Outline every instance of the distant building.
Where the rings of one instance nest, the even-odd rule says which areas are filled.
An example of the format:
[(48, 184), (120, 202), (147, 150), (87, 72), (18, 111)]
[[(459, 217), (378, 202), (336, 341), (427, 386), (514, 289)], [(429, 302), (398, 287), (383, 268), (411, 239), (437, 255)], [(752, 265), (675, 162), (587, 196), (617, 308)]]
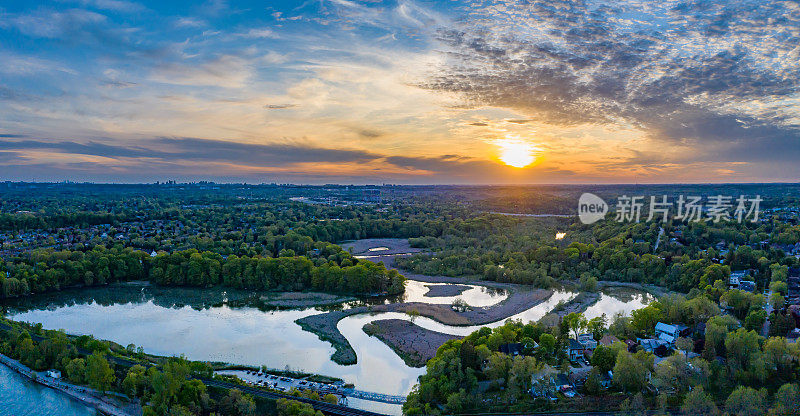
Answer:
[(731, 289), (738, 289), (742, 280), (746, 280), (747, 276), (749, 276), (749, 270), (742, 270), (740, 271), (732, 271), (730, 275), (728, 287)]
[(788, 271), (787, 283), (788, 293), (787, 291), (786, 301), (788, 305), (796, 305), (800, 304), (800, 268), (790, 268)]
[(62, 376), (60, 371), (59, 370), (51, 369), (52, 370), (48, 370), (46, 374), (47, 376), (56, 379), (60, 379)]

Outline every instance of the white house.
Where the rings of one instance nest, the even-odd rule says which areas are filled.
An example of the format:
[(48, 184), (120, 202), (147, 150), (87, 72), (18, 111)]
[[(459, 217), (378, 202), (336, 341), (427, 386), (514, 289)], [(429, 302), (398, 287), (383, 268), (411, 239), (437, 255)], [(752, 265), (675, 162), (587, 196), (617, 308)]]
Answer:
[(56, 379), (60, 379), (62, 376), (60, 371), (59, 370), (51, 369), (52, 370), (48, 370), (46, 374), (47, 376)]
[(682, 332), (688, 329), (688, 327), (681, 325), (672, 325), (658, 322), (655, 327), (655, 334), (657, 338), (667, 343), (673, 346), (678, 337), (680, 337)]

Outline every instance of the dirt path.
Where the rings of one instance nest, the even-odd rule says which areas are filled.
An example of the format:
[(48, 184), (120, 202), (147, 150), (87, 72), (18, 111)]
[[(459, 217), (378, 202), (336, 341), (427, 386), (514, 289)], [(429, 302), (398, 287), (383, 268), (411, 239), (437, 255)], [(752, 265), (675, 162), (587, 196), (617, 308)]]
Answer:
[(379, 339), (386, 344), (401, 357), (409, 367), (423, 367), (430, 359), (434, 357), (439, 347), (447, 341), (462, 338), (459, 336), (442, 333), (422, 328), (408, 321), (397, 319), (390, 319), (386, 320), (378, 320), (368, 324), (363, 327), (364, 332)]

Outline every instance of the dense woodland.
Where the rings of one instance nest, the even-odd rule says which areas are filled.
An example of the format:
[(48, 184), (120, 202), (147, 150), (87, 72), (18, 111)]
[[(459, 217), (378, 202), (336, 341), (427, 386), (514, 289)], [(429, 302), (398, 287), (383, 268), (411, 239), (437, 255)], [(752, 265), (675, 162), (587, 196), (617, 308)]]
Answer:
[(337, 246), (328, 245), (315, 260), (288, 252), (277, 258), (252, 257), (232, 255), (225, 257), (217, 253), (189, 250), (168, 254), (163, 252), (153, 257), (140, 250), (96, 247), (89, 251), (36, 251), (22, 257), (4, 261), (0, 265), (0, 270), (8, 272), (7, 277), (0, 277), (0, 287), (4, 297), (24, 295), (77, 286), (91, 286), (119, 282), (148, 280), (164, 286), (182, 286), (209, 287), (219, 285), (242, 289), (265, 290), (311, 290), (357, 294), (395, 294), (403, 292), (402, 277), (396, 270), (387, 270), (383, 264), (357, 260)]
[[(619, 223), (610, 219), (586, 226), (572, 218), (508, 216), (502, 213), (568, 214), (584, 187), (381, 187), (381, 204), (363, 200), (376, 187), (185, 184), (133, 185), (23, 184), (0, 183), (0, 297), (9, 297), (128, 281), (148, 281), (164, 286), (234, 288), (248, 290), (309, 290), (348, 294), (401, 294), (403, 277), (379, 263), (356, 259), (335, 243), (360, 238), (406, 238), (426, 253), (397, 259), (402, 269), (429, 275), (459, 276), (548, 287), (571, 281), (590, 291), (600, 280), (655, 284), (683, 294), (665, 297), (629, 316), (587, 321), (578, 314), (528, 323), (514, 322), (493, 330), (483, 328), (463, 340), (447, 342), (438, 352), (404, 407), (407, 414), (550, 410), (552, 402), (529, 395), (536, 373), (568, 370), (563, 347), (581, 329), (599, 338), (610, 333), (623, 340), (652, 336), (656, 321), (706, 327), (683, 346), (699, 355), (674, 354), (656, 366), (653, 354), (629, 351), (623, 344), (599, 348), (592, 357), (593, 368), (579, 399), (559, 403), (558, 410), (680, 409), (690, 414), (725, 412), (732, 414), (795, 414), (800, 370), (797, 346), (783, 338), (796, 324), (785, 308), (787, 270), (799, 264), (786, 248), (800, 241), (798, 214), (800, 187), (794, 185), (646, 187), (604, 187), (596, 192), (610, 202), (611, 195), (677, 192), (691, 193), (760, 194), (765, 198), (761, 222), (665, 222)], [(58, 333), (18, 327), (0, 333), (1, 351), (36, 369), (61, 368), (72, 382), (121, 391), (149, 401), (148, 414), (253, 414), (252, 399), (237, 392), (216, 395), (200, 383), (187, 381), (185, 375), (202, 370), (180, 360), (154, 367), (118, 369), (105, 357), (121, 353), (90, 337), (70, 338)], [(746, 270), (757, 285), (755, 293), (727, 289), (727, 279), (732, 270)], [(314, 414), (313, 408), (285, 400), (267, 414)], [(499, 346), (513, 341), (526, 345), (524, 355), (514, 356), (499, 353)], [(604, 370), (618, 374), (609, 390), (600, 385)], [(765, 322), (770, 323), (768, 337), (758, 335)], [(778, 312), (767, 315), (763, 307), (768, 303)], [(770, 299), (760, 293), (771, 289)], [(47, 339), (34, 340), (36, 332)]]

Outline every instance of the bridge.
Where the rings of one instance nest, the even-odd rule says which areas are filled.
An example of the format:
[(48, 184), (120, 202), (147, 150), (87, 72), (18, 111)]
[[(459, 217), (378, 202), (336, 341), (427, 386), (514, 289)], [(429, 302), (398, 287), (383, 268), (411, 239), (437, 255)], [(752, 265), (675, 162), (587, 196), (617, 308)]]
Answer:
[(196, 378), (208, 386), (226, 389), (237, 389), (245, 393), (260, 397), (274, 400), (284, 398), (310, 404), (317, 410), (329, 415), (344, 416), (385, 416), (381, 414), (367, 411), (310, 399), (267, 391), (247, 386), (235, 384), (203, 378)]
[(345, 390), (346, 396), (351, 397), (372, 401), (385, 403), (392, 404), (403, 404), (406, 400), (406, 396), (401, 396), (389, 395), (371, 392), (362, 391), (358, 390)]

